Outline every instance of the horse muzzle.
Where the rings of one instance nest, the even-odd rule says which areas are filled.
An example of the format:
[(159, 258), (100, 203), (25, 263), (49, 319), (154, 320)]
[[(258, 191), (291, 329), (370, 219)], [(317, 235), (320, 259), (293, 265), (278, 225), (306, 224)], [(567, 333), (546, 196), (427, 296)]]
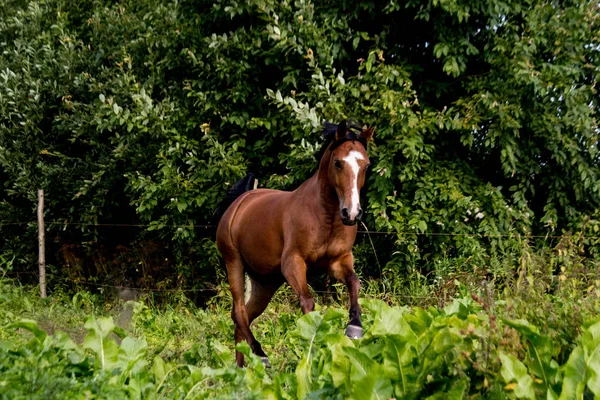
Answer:
[(342, 218), (342, 223), (347, 226), (353, 226), (357, 224), (361, 219), (363, 215), (363, 211), (360, 207), (358, 211), (358, 212), (354, 218), (352, 218), (347, 208), (343, 208), (340, 210), (341, 220)]

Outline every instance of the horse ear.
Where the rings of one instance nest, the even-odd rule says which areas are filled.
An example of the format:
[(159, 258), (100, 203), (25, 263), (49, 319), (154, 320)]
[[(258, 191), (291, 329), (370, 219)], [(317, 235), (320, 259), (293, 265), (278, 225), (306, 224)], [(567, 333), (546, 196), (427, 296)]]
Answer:
[(348, 130), (347, 122), (344, 118), (338, 125), (335, 138), (337, 139), (335, 140), (340, 140), (346, 137)]
[(368, 142), (373, 139), (372, 138), (374, 133), (374, 127), (372, 127), (362, 130), (361, 134), (360, 134), (362, 138), (363, 138)]

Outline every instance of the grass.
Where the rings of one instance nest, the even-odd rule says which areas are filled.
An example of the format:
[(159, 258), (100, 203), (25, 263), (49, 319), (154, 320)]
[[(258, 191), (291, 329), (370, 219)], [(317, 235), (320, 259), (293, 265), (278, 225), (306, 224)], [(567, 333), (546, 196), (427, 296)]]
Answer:
[[(46, 299), (40, 299), (36, 287), (25, 287), (6, 279), (0, 282), (1, 296), (0, 325), (5, 326), (18, 319), (31, 319), (37, 321), (40, 327), (50, 334), (60, 331), (67, 333), (75, 343), (81, 344), (85, 336), (84, 321), (91, 314), (113, 318), (116, 324), (132, 336), (146, 339), (151, 355), (162, 355), (167, 360), (180, 361), (192, 350), (206, 355), (207, 348), (202, 346), (213, 339), (233, 350), (233, 324), (230, 317), (230, 298), (226, 286), (203, 307), (198, 307), (190, 302), (183, 293), (173, 295), (166, 305), (161, 301), (157, 304), (151, 293), (142, 294), (136, 301), (124, 302), (117, 298), (107, 301), (105, 296), (84, 291), (75, 294), (57, 293)], [(433, 306), (442, 308), (451, 302), (454, 296), (472, 293), (504, 317), (514, 319), (525, 319), (539, 327), (551, 337), (564, 343), (573, 342), (579, 333), (579, 327), (597, 311), (599, 294), (598, 281), (589, 287), (585, 296), (581, 296), (575, 288), (564, 284), (559, 296), (542, 291), (538, 287), (506, 286), (499, 293), (490, 282), (485, 288), (474, 291), (462, 284), (454, 277), (428, 296), (423, 293), (432, 288), (421, 288), (417, 290), (418, 296), (394, 294), (395, 286), (386, 291), (386, 286), (374, 281), (363, 281), (362, 297), (382, 300), (391, 305), (399, 305), (420, 303), (421, 307)], [(253, 330), (274, 366), (293, 366), (286, 343), (287, 332), (295, 328), (297, 319), (302, 315), (295, 296), (289, 287), (285, 286), (278, 291), (266, 310), (253, 324)], [(331, 307), (346, 309), (347, 298), (344, 286), (334, 285), (335, 294), (316, 294), (317, 311), (322, 312)], [(0, 329), (0, 339), (26, 343), (29, 337), (16, 330)]]
[[(83, 291), (71, 295), (64, 293), (55, 293), (46, 299), (40, 299), (37, 287), (20, 286), (17, 281), (0, 280), (0, 306), (0, 340), (8, 340), (25, 344), (31, 337), (22, 331), (2, 328), (19, 319), (28, 319), (37, 321), (40, 327), (51, 335), (58, 331), (64, 331), (76, 344), (82, 344), (87, 332), (83, 325), (89, 315), (112, 318), (118, 326), (134, 337), (143, 338), (147, 341), (151, 356), (160, 355), (167, 360), (180, 361), (191, 357), (190, 352), (200, 353), (194, 357), (208, 357), (206, 343), (215, 340), (227, 346), (233, 353), (233, 323), (230, 317), (230, 298), (226, 286), (204, 307), (197, 307), (182, 293), (175, 293), (166, 305), (162, 300), (156, 301), (151, 293), (142, 294), (136, 301), (124, 301), (114, 298), (107, 301), (105, 295)], [(295, 327), (296, 321), (302, 314), (292, 291), (287, 285), (278, 291), (268, 308), (253, 324), (253, 331), (260, 340), (273, 365), (283, 366), (290, 364), (289, 351), (285, 345), (286, 333)], [(316, 294), (317, 310), (323, 310), (329, 307), (344, 307), (331, 295), (320, 296)]]
[[(112, 318), (118, 327), (110, 337), (123, 345), (128, 337), (143, 343), (144, 375), (140, 381), (152, 386), (151, 396), (183, 397), (196, 393), (219, 393), (224, 398), (235, 392), (238, 398), (282, 387), (311, 391), (316, 381), (310, 377), (314, 369), (353, 354), (327, 353), (335, 350), (323, 335), (314, 342), (303, 342), (302, 329), (319, 331), (321, 322), (313, 316), (302, 317), (295, 295), (286, 285), (279, 290), (265, 312), (253, 323), (253, 331), (268, 355), (273, 368), (265, 373), (256, 365), (242, 371), (233, 367), (233, 324), (230, 317), (231, 298), (226, 284), (218, 286), (217, 294), (201, 307), (194, 304), (183, 293), (173, 292), (167, 301), (148, 292), (137, 293), (133, 302), (105, 293), (54, 291), (49, 298), (40, 300), (37, 287), (21, 286), (18, 281), (1, 278), (0, 283), (0, 348), (9, 348), (17, 358), (10, 363), (23, 362), (24, 368), (13, 369), (7, 364), (0, 366), (21, 380), (21, 374), (31, 374), (24, 391), (36, 386), (46, 393), (64, 393), (73, 382), (66, 378), (72, 367), (58, 351), (52, 364), (65, 369), (46, 369), (32, 357), (32, 336), (27, 327), (13, 328), (10, 324), (24, 320), (33, 320), (54, 339), (38, 348), (40, 358), (52, 343), (61, 340), (61, 330), (78, 346), (91, 355), (85, 339), (91, 330), (85, 326), (90, 316)], [(561, 379), (567, 379), (566, 366), (580, 342), (580, 338), (600, 309), (600, 282), (597, 271), (597, 261), (583, 257), (579, 252), (565, 253), (564, 246), (558, 254), (524, 249), (523, 254), (501, 279), (490, 277), (483, 268), (468, 272), (455, 270), (444, 275), (435, 270), (435, 280), (415, 270), (405, 276), (385, 276), (380, 280), (363, 279), (361, 295), (366, 306), (363, 320), (366, 329), (375, 326), (380, 313), (419, 322), (437, 320), (437, 324), (446, 324), (447, 342), (455, 344), (443, 354), (457, 353), (455, 360), (434, 354), (430, 365), (457, 365), (436, 372), (447, 377), (448, 381), (422, 382), (419, 395), (468, 387), (471, 395), (508, 390), (508, 398), (527, 388), (511, 390), (527, 380), (527, 374), (519, 381), (510, 381), (504, 363), (516, 365), (523, 360), (526, 366), (515, 368), (534, 377), (538, 368), (527, 363), (532, 343), (543, 343), (546, 366), (555, 383), (533, 381), (538, 396), (544, 390), (561, 391)], [(326, 324), (328, 332), (339, 340), (348, 313), (346, 288), (339, 284), (330, 284), (326, 292), (316, 291), (317, 314), (332, 319)], [(115, 377), (99, 375), (92, 356), (75, 382), (94, 396), (120, 398), (124, 386), (113, 386)], [(377, 346), (370, 344), (362, 349), (384, 365), (387, 353), (377, 353)], [(382, 304), (392, 305), (393, 309), (386, 311)], [(379, 388), (387, 395), (390, 388)], [(348, 387), (344, 389), (350, 393), (356, 388)], [(391, 339), (383, 335), (381, 343)], [(430, 340), (437, 338), (432, 330)], [(211, 384), (201, 390), (206, 381)]]

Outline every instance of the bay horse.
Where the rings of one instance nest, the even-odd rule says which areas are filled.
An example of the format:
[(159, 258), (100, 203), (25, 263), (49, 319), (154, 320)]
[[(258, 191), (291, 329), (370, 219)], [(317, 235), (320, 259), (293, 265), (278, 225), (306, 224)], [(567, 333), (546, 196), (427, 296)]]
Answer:
[[(247, 190), (253, 185), (246, 179), (237, 184), (229, 194), (230, 204), (219, 221), (216, 237), (218, 248), (225, 261), (233, 305), (231, 314), (235, 327), (235, 343), (246, 340), (254, 354), (260, 356), (265, 365), (269, 366), (268, 358), (251, 331), (250, 325), (265, 309), (274, 294), (286, 280), (297, 296), (303, 313), (313, 312), (315, 302), (308, 288), (306, 274), (308, 268), (326, 267), (329, 275), (348, 286), (350, 300), (349, 321), (345, 334), (352, 338), (362, 338), (361, 309), (358, 303), (359, 280), (354, 270), (352, 249), (357, 233), (357, 223), (363, 214), (359, 201), (359, 193), (365, 181), (365, 172), (369, 163), (367, 144), (373, 137), (374, 127), (363, 129), (355, 124), (348, 124), (345, 120), (337, 125), (326, 122), (323, 131), (325, 150), (321, 158), (317, 172), (292, 192), (267, 189)], [(248, 275), (251, 285), (249, 301), (244, 303), (244, 272)], [(244, 363), (244, 355), (236, 351), (236, 363), (241, 367)]]

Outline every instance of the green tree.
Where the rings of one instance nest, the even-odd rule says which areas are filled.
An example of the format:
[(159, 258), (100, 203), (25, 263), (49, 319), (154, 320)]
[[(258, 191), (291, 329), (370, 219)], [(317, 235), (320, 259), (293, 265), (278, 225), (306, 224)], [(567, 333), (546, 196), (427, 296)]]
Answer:
[[(392, 1), (381, 4), (371, 1), (281, 2), (264, 0), (232, 1), (92, 1), (41, 0), (28, 2), (12, 0), (0, 6), (0, 218), (8, 223), (32, 219), (37, 188), (48, 190), (47, 219), (83, 225), (52, 225), (48, 228), (63, 242), (102, 244), (112, 240), (141, 246), (142, 240), (166, 240), (176, 268), (171, 279), (181, 283), (196, 278), (194, 270), (213, 276), (218, 264), (207, 230), (197, 226), (211, 224), (211, 212), (227, 187), (251, 169), (264, 187), (293, 189), (315, 169), (322, 122), (349, 118), (377, 127), (371, 152), (373, 165), (365, 196), (368, 228), (394, 233), (388, 238), (375, 238), (376, 251), (394, 275), (416, 267), (443, 275), (440, 264), (469, 271), (482, 266), (496, 275), (520, 256), (521, 241), (517, 235), (597, 234), (599, 214), (598, 96), (600, 15), (596, 2), (490, 1)], [(1, 227), (0, 251), (19, 255), (20, 269), (32, 263), (35, 225)], [(95, 227), (96, 223), (148, 224), (150, 229), (116, 235)], [(364, 273), (377, 271), (365, 247), (357, 251)], [(584, 249), (594, 255), (598, 239), (583, 239)]]

